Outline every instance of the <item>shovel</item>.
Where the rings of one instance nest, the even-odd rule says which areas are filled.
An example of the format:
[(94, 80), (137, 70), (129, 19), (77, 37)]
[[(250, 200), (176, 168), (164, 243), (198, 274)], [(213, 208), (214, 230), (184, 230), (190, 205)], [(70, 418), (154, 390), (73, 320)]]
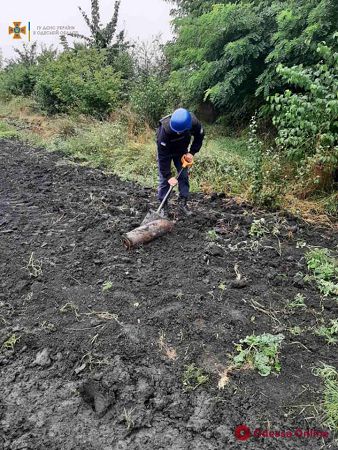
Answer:
[[(174, 223), (163, 216), (162, 210), (166, 202), (169, 198), (176, 184), (172, 184), (159, 207), (156, 211), (152, 210), (149, 211), (142, 222), (141, 226), (123, 235), (123, 244), (128, 250), (149, 242), (167, 233), (171, 232), (174, 226)], [(177, 182), (184, 170), (191, 166), (191, 163), (183, 161), (182, 164), (182, 168), (176, 178)]]

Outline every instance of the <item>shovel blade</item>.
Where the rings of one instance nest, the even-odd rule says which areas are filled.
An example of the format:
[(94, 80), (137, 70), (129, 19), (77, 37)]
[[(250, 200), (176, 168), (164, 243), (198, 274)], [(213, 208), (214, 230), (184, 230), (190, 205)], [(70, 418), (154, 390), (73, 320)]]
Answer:
[(141, 224), (141, 226), (146, 225), (157, 220), (166, 220), (166, 219), (163, 214), (157, 212), (153, 210), (150, 210), (145, 217)]

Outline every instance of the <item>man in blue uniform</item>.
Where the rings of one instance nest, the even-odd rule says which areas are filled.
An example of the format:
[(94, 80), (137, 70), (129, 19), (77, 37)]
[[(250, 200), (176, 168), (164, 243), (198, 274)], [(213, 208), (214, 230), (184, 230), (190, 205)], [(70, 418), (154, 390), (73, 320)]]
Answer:
[[(157, 132), (158, 163), (159, 177), (159, 181), (158, 198), (160, 202), (163, 200), (173, 180), (171, 177), (171, 163), (173, 162), (178, 173), (182, 167), (182, 157), (189, 163), (193, 163), (193, 156), (201, 149), (205, 134), (201, 124), (194, 114), (180, 107), (171, 115), (160, 120)], [(187, 204), (189, 193), (189, 176), (185, 169), (178, 180), (179, 190), (179, 207), (182, 213), (186, 215), (192, 215)], [(165, 214), (168, 214), (168, 203), (165, 204), (164, 209)]]

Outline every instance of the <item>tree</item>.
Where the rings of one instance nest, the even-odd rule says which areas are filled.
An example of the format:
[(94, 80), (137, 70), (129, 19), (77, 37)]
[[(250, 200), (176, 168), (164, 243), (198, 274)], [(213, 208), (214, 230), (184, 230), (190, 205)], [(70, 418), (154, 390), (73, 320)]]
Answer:
[(212, 5), (221, 2), (218, 0), (165, 0), (169, 3), (176, 5), (176, 9), (172, 11), (172, 14), (178, 16), (190, 15), (194, 16), (198, 16), (206, 12), (210, 11)]
[(171, 106), (172, 97), (171, 93), (166, 84), (170, 71), (170, 67), (163, 51), (163, 45), (159, 36), (154, 38), (151, 43), (146, 43), (142, 42), (135, 46), (132, 53), (135, 70), (130, 95), (130, 104), (133, 111), (142, 119), (152, 126), (156, 126), (159, 120), (168, 110)]
[(170, 71), (170, 66), (168, 61), (164, 52), (164, 45), (161, 41), (161, 37), (160, 35), (153, 38), (152, 42), (140, 42), (135, 45), (134, 46), (131, 53), (134, 63), (136, 77), (141, 77), (143, 78), (153, 76), (157, 76), (162, 79), (167, 79)]
[(319, 62), (319, 56), (316, 50), (318, 44), (324, 40), (330, 45), (334, 45), (333, 38), (338, 18), (338, 2), (331, 0), (285, 0), (225, 1), (221, 3), (213, 0), (202, 2), (198, 0), (175, 0), (177, 6), (175, 24), (177, 35), (176, 41), (168, 45), (167, 51), (173, 68), (171, 80), (184, 103), (197, 106), (207, 99), (211, 101), (220, 114), (228, 114), (244, 119), (250, 117), (256, 109), (263, 105), (266, 97), (271, 93), (283, 91), (287, 83), (277, 72), (277, 67), (280, 63), (290, 66), (300, 64), (311, 66)]
[(36, 64), (37, 60), (38, 53), (37, 42), (32, 42), (34, 43), (23, 43), (22, 48), (22, 49), (18, 48), (14, 48), (14, 52), (18, 55), (16, 58), (9, 61), (9, 64), (22, 64), (26, 66), (30, 66)]
[[(88, 15), (80, 6), (79, 9), (90, 31), (90, 36), (77, 33), (67, 33), (68, 36), (81, 39), (90, 47), (94, 47), (99, 49), (116, 48), (114, 49), (126, 48), (127, 44), (124, 38), (124, 31), (122, 31), (116, 35), (121, 0), (116, 0), (114, 6), (114, 11), (111, 19), (105, 27), (101, 23), (99, 4), (99, 0), (91, 0), (91, 13), (90, 18)], [(69, 50), (69, 47), (66, 36), (61, 36), (61, 42), (65, 50)]]
[(265, 98), (271, 93), (269, 92), (283, 91), (285, 85), (285, 81), (277, 72), (277, 68), (279, 64), (290, 66), (302, 64), (309, 67), (318, 63), (320, 59), (317, 49), (318, 45), (324, 41), (330, 46), (337, 49), (337, 42), (334, 38), (334, 34), (336, 30), (338, 21), (338, 2), (333, 0), (290, 0), (283, 3), (283, 7), (278, 9), (275, 20), (274, 32), (271, 38), (272, 48), (266, 58), (266, 68), (258, 78), (258, 96), (262, 91)]
[(178, 34), (177, 41), (169, 45), (167, 51), (174, 69), (172, 74), (171, 80), (185, 103), (196, 106), (209, 98), (220, 113), (226, 111), (236, 116), (247, 117), (262, 103), (263, 99), (254, 97), (258, 86), (256, 80), (259, 75), (265, 70), (265, 59), (271, 49), (270, 39), (274, 24), (275, 10), (272, 6), (267, 7), (265, 1), (258, 5), (243, 2), (238, 4), (231, 3), (214, 5), (211, 11), (196, 18), (188, 17), (176, 19), (176, 23)]
[[(224, 4), (239, 3), (239, 0), (227, 0), (223, 1), (219, 0), (164, 0), (170, 3), (176, 5), (176, 9), (172, 9), (172, 15), (177, 17), (190, 16), (197, 17), (203, 14), (211, 11), (213, 5), (218, 4)], [(267, 7), (272, 3), (271, 0), (242, 0), (242, 3), (249, 3), (252, 5), (257, 5), (265, 2)]]

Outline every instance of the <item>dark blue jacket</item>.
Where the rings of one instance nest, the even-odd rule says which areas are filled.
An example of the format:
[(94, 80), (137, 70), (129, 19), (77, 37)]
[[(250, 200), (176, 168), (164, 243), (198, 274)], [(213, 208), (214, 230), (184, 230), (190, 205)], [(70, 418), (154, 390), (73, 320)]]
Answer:
[(157, 143), (159, 152), (178, 153), (187, 153), (192, 137), (193, 141), (190, 148), (190, 151), (193, 155), (201, 149), (205, 134), (202, 125), (193, 113), (191, 113), (192, 119), (192, 129), (180, 134), (177, 133), (171, 130), (170, 123), (171, 115), (167, 116), (160, 120), (158, 129), (157, 130)]

